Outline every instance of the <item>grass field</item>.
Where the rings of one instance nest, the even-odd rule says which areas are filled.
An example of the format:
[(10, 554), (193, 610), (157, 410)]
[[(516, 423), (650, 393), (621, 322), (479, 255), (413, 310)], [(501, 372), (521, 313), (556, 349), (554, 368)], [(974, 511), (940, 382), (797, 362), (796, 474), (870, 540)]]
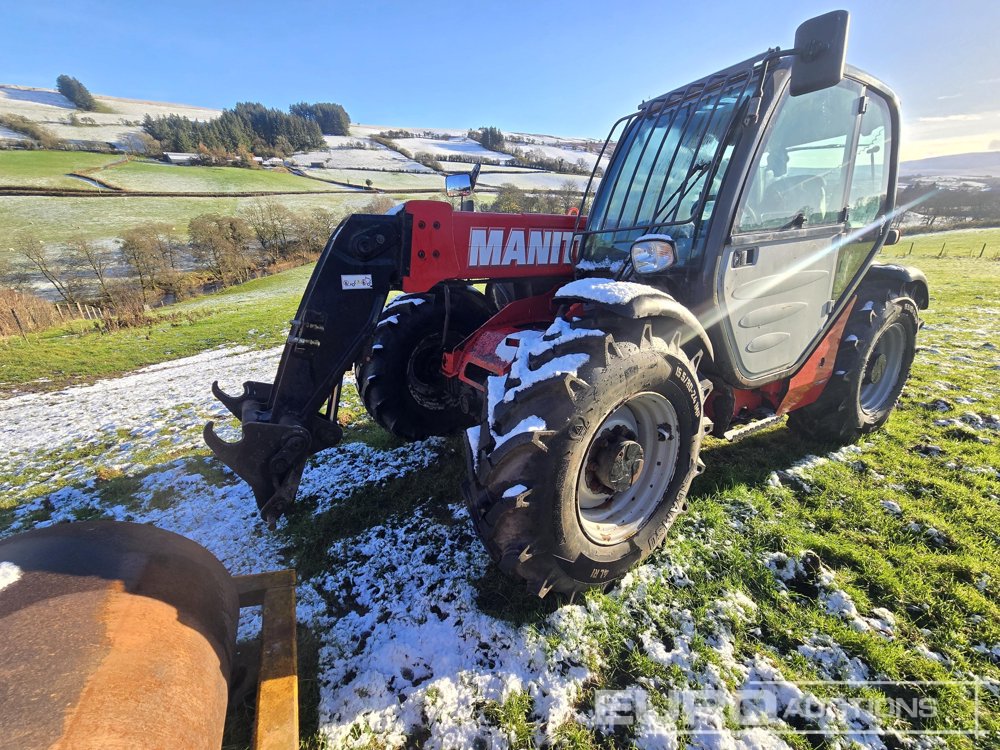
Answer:
[(254, 192), (315, 191), (335, 188), (314, 180), (288, 173), (227, 167), (180, 166), (148, 161), (128, 161), (93, 174), (101, 180), (128, 191), (174, 192)]
[(159, 310), (161, 321), (149, 327), (106, 334), (94, 333), (92, 323), (77, 320), (68, 328), (53, 329), (24, 340), (11, 338), (0, 343), (0, 393), (44, 378), (43, 388), (49, 389), (127, 371), (166, 360), (189, 356), (213, 347), (236, 344), (260, 348), (281, 344), (287, 332), (287, 322), (293, 315), (313, 266), (308, 265)]
[[(156, 222), (169, 223), (184, 235), (190, 218), (205, 213), (234, 214), (256, 198), (234, 198), (140, 197), (118, 196), (103, 198), (76, 198), (21, 196), (0, 196), (0, 229), (5, 236), (29, 231), (45, 243), (59, 243), (80, 235), (90, 240), (119, 237), (130, 228)], [(372, 200), (372, 194), (360, 191), (357, 195), (335, 194), (277, 195), (273, 199), (296, 212), (319, 207), (345, 214), (358, 209)], [(0, 238), (0, 255), (8, 251), (9, 246)], [(414, 196), (394, 196), (400, 202)]]
[[(86, 189), (94, 187), (84, 181), (67, 176), (69, 172), (80, 172), (86, 170), (97, 169), (121, 159), (121, 155), (71, 151), (0, 151), (0, 186)], [(0, 226), (5, 226), (0, 218)]]
[(116, 187), (129, 191), (174, 193), (179, 192), (265, 192), (316, 191), (333, 188), (316, 181), (285, 172), (224, 167), (181, 166), (146, 160), (124, 160), (121, 155), (71, 151), (0, 151), (0, 186), (22, 186), (83, 189), (93, 187), (84, 181), (68, 176), (71, 172), (83, 173)]
[[(197, 438), (203, 418), (218, 416), (200, 405), (216, 374), (230, 390), (243, 377), (270, 377), (274, 357), (240, 369), (218, 356), (122, 387), (130, 402), (108, 385), (0, 399), (11, 455), (0, 462), (0, 527), (74, 518), (131, 517), (189, 533), (241, 572), (256, 549), (269, 565), (280, 559), (299, 570), (303, 732), (308, 747), (532, 747), (545, 743), (577, 748), (672, 747), (905, 747), (910, 737), (867, 733), (876, 730), (946, 732), (912, 747), (1000, 747), (1000, 416), (1000, 300), (1000, 262), (966, 256), (999, 239), (996, 230), (907, 239), (883, 253), (883, 262), (903, 253), (929, 276), (932, 297), (910, 381), (888, 426), (848, 450), (804, 440), (777, 426), (733, 446), (710, 438), (702, 452), (708, 470), (694, 483), (687, 508), (660, 551), (607, 593), (592, 592), (574, 604), (531, 597), (487, 560), (461, 507), (461, 439), (403, 446), (369, 421), (350, 386), (344, 392), (345, 443), (318, 456), (304, 475), (299, 511), (273, 535), (253, 533), (252, 502), (241, 483), (206, 460)], [(101, 367), (103, 374), (191, 354), (219, 344), (265, 347), (280, 341), (310, 269), (303, 268), (176, 307), (181, 318), (144, 332), (79, 335), (60, 329), (0, 349), (4, 387), (58, 387)], [(708, 714), (676, 712), (671, 690), (711, 687), (729, 700), (754, 678), (768, 680), (782, 701), (801, 687), (823, 709), (819, 715), (742, 731), (731, 723), (706, 724)], [(929, 682), (920, 689), (938, 709), (917, 723), (879, 711), (890, 692), (829, 682), (860, 679)], [(649, 709), (638, 724), (602, 731), (593, 720), (599, 689), (643, 690)], [(246, 748), (252, 703), (232, 707), (226, 748)], [(979, 680), (980, 737), (966, 735), (978, 711), (966, 681)], [(859, 691), (874, 709), (850, 713), (842, 699)], [(123, 423), (133, 401), (153, 416)], [(34, 449), (47, 431), (64, 435)], [(72, 403), (91, 419), (73, 421)]]
[(444, 177), (431, 173), (415, 173), (387, 171), (346, 169), (312, 169), (308, 172), (321, 179), (325, 179), (357, 186), (364, 186), (367, 180), (371, 179), (373, 188), (389, 190), (425, 189), (437, 189), (443, 192), (444, 184)]

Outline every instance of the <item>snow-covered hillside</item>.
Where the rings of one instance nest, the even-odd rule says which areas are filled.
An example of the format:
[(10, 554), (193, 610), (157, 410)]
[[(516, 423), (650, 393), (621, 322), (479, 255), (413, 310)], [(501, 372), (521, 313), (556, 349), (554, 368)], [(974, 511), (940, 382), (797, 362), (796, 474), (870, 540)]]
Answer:
[[(431, 175), (436, 171), (412, 159), (423, 153), (442, 161), (442, 172), (464, 171), (478, 160), (505, 168), (502, 175), (495, 172), (481, 182), (484, 187), (495, 187), (509, 182), (527, 190), (560, 188), (568, 179), (583, 188), (587, 177), (537, 169), (506, 170), (513, 158), (508, 154), (487, 149), (468, 137), (468, 129), (427, 129), (386, 125), (352, 124), (350, 136), (325, 136), (328, 148), (295, 155), (292, 160), (298, 169), (324, 171), (313, 176), (353, 184), (363, 184), (367, 175), (345, 176), (343, 170), (417, 173)], [(173, 114), (204, 121), (220, 116), (220, 110), (181, 104), (174, 104), (94, 95), (106, 112), (89, 112), (76, 109), (70, 101), (54, 90), (0, 83), (0, 113), (22, 116), (42, 125), (57, 138), (79, 144), (108, 144), (117, 149), (134, 142), (146, 114), (155, 117)], [(524, 152), (564, 161), (567, 166), (582, 164), (590, 171), (596, 162), (600, 144), (588, 139), (512, 132), (512, 144)], [(392, 139), (399, 151), (377, 142), (371, 137), (390, 132), (407, 134)], [(0, 127), (0, 140), (15, 141), (25, 139), (20, 133)]]

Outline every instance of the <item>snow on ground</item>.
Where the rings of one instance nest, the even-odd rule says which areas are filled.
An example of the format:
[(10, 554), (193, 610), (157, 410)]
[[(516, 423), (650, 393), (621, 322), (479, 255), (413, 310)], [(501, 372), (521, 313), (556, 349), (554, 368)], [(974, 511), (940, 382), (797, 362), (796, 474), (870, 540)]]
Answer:
[(413, 138), (398, 138), (394, 140), (398, 145), (413, 154), (424, 152), (436, 157), (456, 156), (467, 158), (470, 163), (479, 158), (486, 158), (504, 163), (514, 158), (506, 154), (489, 150), (477, 142), (463, 135), (446, 140), (419, 137)]
[[(382, 125), (362, 124), (352, 123), (350, 129), (351, 135), (367, 137), (391, 130), (401, 130), (414, 133), (423, 133), (429, 129), (395, 125)], [(432, 128), (433, 133), (452, 137), (465, 137), (469, 129)]]
[[(294, 154), (292, 159), (298, 166), (307, 167), (320, 163), (330, 169), (340, 169), (349, 168), (375, 170), (408, 171), (426, 173), (434, 173), (432, 170), (404, 156), (398, 152), (368, 139), (345, 138), (345, 141), (366, 143), (367, 148), (346, 148), (333, 145), (328, 149)], [(332, 136), (325, 137), (329, 143)]]
[(211, 396), (211, 381), (218, 378), (223, 388), (238, 394), (243, 380), (266, 380), (274, 374), (281, 348), (257, 351), (239, 347), (231, 349), (213, 349), (192, 357), (149, 366), (126, 376), (53, 392), (23, 394), (0, 400), (0, 440), (6, 449), (0, 457), (0, 478), (30, 472), (37, 474), (24, 482), (0, 484), (0, 492), (17, 497), (36, 494), (39, 488), (90, 480), (96, 476), (97, 462), (52, 461), (62, 452), (100, 451), (100, 467), (129, 473), (141, 468), (134, 455), (137, 451), (194, 449), (201, 446), (201, 424), (208, 419), (228, 421), (228, 412)]
[(424, 168), (418, 171), (341, 169), (310, 168), (305, 170), (305, 174), (321, 179), (360, 188), (365, 185), (367, 180), (371, 180), (373, 186), (378, 189), (397, 190), (426, 189), (443, 191), (444, 178)]
[[(506, 164), (504, 165), (482, 165), (480, 169), (480, 178), (490, 175), (492, 180), (500, 180), (504, 175), (521, 174), (550, 174), (537, 168), (517, 166)], [(468, 162), (448, 161), (442, 161), (441, 164), (443, 172), (449, 173), (470, 171), (473, 165)]]
[(29, 137), (16, 131), (11, 130), (5, 127), (0, 126), (0, 140), (13, 140), (17, 141), (26, 140), (30, 140)]
[[(738, 729), (725, 722), (721, 708), (739, 706), (740, 688), (767, 692), (781, 708), (807, 703), (821, 708), (815, 726), (831, 738), (849, 736), (865, 747), (883, 747), (878, 735), (863, 732), (879, 722), (839, 698), (823, 700), (785, 679), (769, 653), (738, 654), (736, 632), (753, 621), (758, 606), (739, 591), (730, 591), (697, 616), (662, 593), (691, 583), (687, 569), (664, 549), (630, 572), (602, 603), (594, 598), (518, 623), (494, 617), (479, 601), (497, 574), (475, 537), (464, 505), (456, 498), (435, 510), (419, 501), (405, 517), (393, 517), (329, 545), (330, 568), (300, 582), (298, 619), (319, 635), (320, 729), (335, 747), (370, 745), (402, 748), (418, 735), (426, 748), (505, 747), (510, 740), (490, 717), (488, 707), (525, 692), (531, 699), (536, 743), (552, 742), (567, 721), (603, 732), (599, 707), (582, 709), (581, 699), (609, 656), (600, 634), (621, 628), (625, 616), (633, 650), (680, 676), (682, 688), (721, 696), (721, 705), (688, 704), (674, 695), (675, 712), (647, 700), (649, 691), (669, 693), (668, 687), (647, 681), (625, 686), (625, 693), (643, 704), (633, 731), (636, 747), (677, 747), (684, 736), (696, 747), (783, 748), (781, 719), (765, 727)], [(6, 476), (25, 466), (38, 470), (32, 497), (16, 511), (12, 531), (82, 517), (102, 517), (150, 523), (183, 534), (207, 547), (235, 574), (253, 573), (295, 564), (295, 551), (282, 549), (284, 522), (274, 534), (260, 524), (249, 488), (202, 453), (192, 456), (203, 420), (223, 415), (208, 390), (214, 376), (233, 393), (243, 379), (270, 379), (280, 350), (253, 351), (237, 346), (153, 366), (125, 376), (51, 393), (18, 394), (0, 401), (3, 441), (8, 450), (0, 470)], [(310, 463), (303, 478), (302, 494), (314, 498), (317, 520), (338, 509), (354, 491), (452, 459), (446, 440), (434, 439), (387, 451), (354, 442), (322, 452)], [(823, 676), (842, 678), (863, 677), (868, 666), (831, 639), (817, 633), (796, 651)], [(891, 613), (875, 610), (864, 618), (831, 576), (821, 580), (818, 607), (892, 637)], [(130, 496), (104, 497), (95, 474), (98, 466), (114, 465), (137, 482)], [(805, 569), (800, 559), (782, 555), (764, 561), (786, 581)], [(241, 636), (250, 637), (260, 626), (255, 611), (248, 610), (241, 620)], [(183, 456), (156, 463), (157, 449), (188, 448)], [(107, 440), (112, 444), (96, 456), (71, 452)], [(11, 483), (1, 491), (24, 494), (33, 489)], [(0, 579), (11, 579), (17, 572), (0, 569)], [(142, 451), (154, 456), (143, 470)], [(62, 450), (65, 461), (51, 465)]]
[[(110, 110), (109, 112), (89, 112), (76, 109), (70, 101), (54, 90), (35, 88), (0, 83), (0, 112), (19, 115), (43, 124), (55, 137), (75, 141), (96, 141), (120, 144), (127, 138), (142, 131), (141, 121), (146, 114), (155, 117), (176, 114), (192, 119), (205, 121), (219, 116), (222, 111), (198, 106), (129, 99), (95, 94), (95, 99)], [(70, 115), (91, 120), (96, 124), (72, 125)]]
[(113, 112), (90, 112), (79, 110), (67, 99), (55, 90), (21, 86), (10, 84), (0, 84), (0, 111), (23, 115), (33, 120), (47, 122), (66, 120), (73, 111), (80, 117), (88, 117), (100, 124), (118, 124), (122, 118), (141, 120), (147, 113), (154, 117), (176, 114), (193, 119), (205, 120), (219, 117), (221, 110), (189, 105), (131, 99), (94, 94), (95, 99)]
[(52, 116), (64, 116), (75, 108), (72, 102), (56, 91), (52, 90), (20, 86), (9, 84), (0, 84), (0, 108), (5, 112), (17, 114), (36, 119), (39, 113), (47, 113)]
[(558, 145), (527, 143), (514, 144), (526, 153), (539, 152), (547, 159), (561, 159), (570, 164), (575, 164), (579, 161), (583, 162), (590, 171), (596, 164), (598, 155), (582, 148), (572, 148), (565, 145)]
[(549, 172), (526, 172), (515, 174), (496, 174), (482, 173), (478, 181), (477, 185), (484, 187), (498, 187), (506, 183), (513, 184), (524, 190), (539, 190), (562, 189), (567, 182), (572, 184), (574, 189), (581, 192), (586, 188), (590, 175), (577, 175)]
[(68, 123), (48, 122), (43, 124), (47, 131), (57, 138), (77, 142), (94, 142), (118, 144), (123, 144), (128, 138), (141, 132), (141, 128), (118, 124), (91, 126), (76, 126)]

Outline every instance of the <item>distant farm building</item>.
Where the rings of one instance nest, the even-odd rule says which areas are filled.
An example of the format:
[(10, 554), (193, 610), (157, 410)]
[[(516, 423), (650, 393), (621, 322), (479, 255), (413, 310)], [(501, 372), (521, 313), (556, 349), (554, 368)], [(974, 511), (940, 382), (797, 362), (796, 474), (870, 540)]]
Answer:
[(171, 164), (184, 165), (196, 164), (199, 160), (199, 155), (195, 153), (171, 152), (164, 152), (163, 156), (166, 161)]

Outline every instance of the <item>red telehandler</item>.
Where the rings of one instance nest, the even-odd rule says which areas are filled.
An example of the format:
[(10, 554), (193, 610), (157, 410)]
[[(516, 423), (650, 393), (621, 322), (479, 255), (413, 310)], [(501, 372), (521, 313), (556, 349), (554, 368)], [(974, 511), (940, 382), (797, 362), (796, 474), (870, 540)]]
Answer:
[[(315, 269), (292, 325), (274, 383), (247, 382), (239, 397), (212, 390), (242, 423), (242, 440), (227, 444), (207, 424), (204, 438), (217, 456), (251, 485), (264, 518), (271, 522), (291, 508), (307, 457), (340, 441), (337, 407), (345, 373), (353, 366), (359, 392), (373, 419), (397, 436), (414, 440), (466, 428), (468, 467), (465, 495), (478, 533), (495, 561), (540, 596), (609, 584), (662, 543), (702, 465), (698, 455), (705, 433), (736, 440), (787, 417), (789, 427), (810, 438), (847, 442), (885, 423), (910, 372), (921, 308), (928, 306), (927, 280), (918, 270), (872, 263), (882, 246), (899, 238), (891, 226), (896, 188), (899, 122), (898, 99), (881, 81), (845, 65), (848, 13), (837, 10), (801, 24), (791, 50), (775, 48), (644, 103), (614, 125), (598, 164), (612, 151), (585, 216), (521, 215), (456, 211), (446, 202), (411, 200), (389, 215), (352, 215), (336, 229)], [(449, 194), (468, 195), (476, 182), (475, 173), (449, 177)], [(391, 289), (404, 292), (384, 306)]]

